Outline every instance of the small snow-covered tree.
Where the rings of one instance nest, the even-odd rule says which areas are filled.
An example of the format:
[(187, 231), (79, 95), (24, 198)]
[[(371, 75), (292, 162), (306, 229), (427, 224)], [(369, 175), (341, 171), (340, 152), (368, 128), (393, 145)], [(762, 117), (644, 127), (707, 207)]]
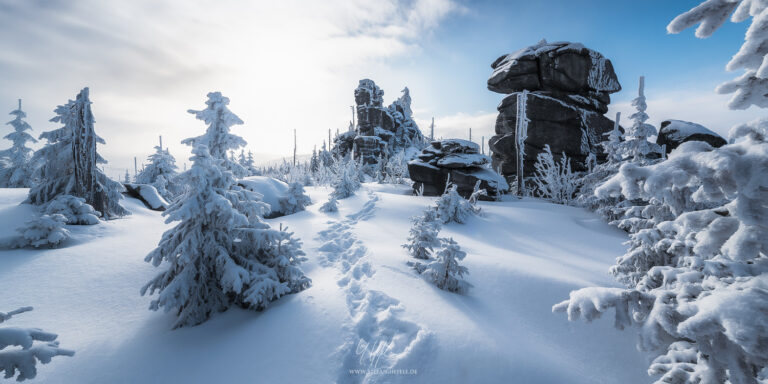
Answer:
[(66, 219), (66, 224), (73, 225), (94, 225), (99, 223), (98, 217), (100, 213), (94, 210), (94, 208), (86, 203), (85, 199), (70, 195), (59, 195), (43, 206), (42, 212), (47, 215), (54, 215), (58, 214), (63, 215)]
[(337, 199), (343, 199), (352, 196), (361, 186), (359, 178), (359, 171), (356, 162), (350, 158), (344, 162), (339, 162), (337, 173), (331, 185), (334, 189), (331, 196)]
[(442, 223), (446, 224), (452, 222), (456, 222), (462, 224), (466, 222), (469, 217), (479, 213), (480, 209), (457, 193), (457, 186), (454, 184), (448, 187), (443, 195), (437, 199), (435, 209), (437, 213), (437, 216)]
[(227, 106), (230, 102), (229, 98), (225, 97), (219, 92), (211, 92), (207, 94), (206, 108), (202, 110), (188, 110), (189, 113), (193, 114), (196, 118), (205, 122), (208, 126), (206, 133), (200, 136), (186, 139), (181, 142), (194, 147), (198, 144), (202, 144), (207, 146), (211, 156), (217, 159), (223, 160), (226, 168), (232, 172), (237, 178), (246, 176), (247, 171), (227, 154), (248, 144), (245, 140), (239, 136), (230, 133), (230, 130), (233, 125), (240, 125), (244, 123), (239, 117), (229, 110)]
[(310, 198), (306, 194), (303, 185), (298, 182), (291, 182), (286, 196), (279, 199), (280, 211), (287, 215), (290, 214), (305, 210), (305, 207), (312, 203)]
[(563, 153), (559, 162), (555, 161), (550, 148), (548, 144), (546, 144), (543, 151), (537, 155), (537, 160), (534, 165), (535, 169), (533, 180), (537, 194), (541, 197), (556, 203), (570, 205), (574, 199), (580, 183), (580, 179), (578, 175), (572, 172), (569, 158)]
[(402, 150), (389, 157), (386, 162), (384, 169), (385, 178), (386, 182), (396, 184), (403, 184), (409, 176), (407, 165), (408, 160), (404, 150)]
[[(36, 365), (38, 361), (43, 364), (48, 364), (55, 356), (74, 356), (74, 351), (60, 348), (56, 334), (50, 333), (37, 328), (2, 327), (0, 331), (0, 371), (6, 379), (15, 378), (19, 382), (35, 378), (37, 374), (37, 369)], [(12, 317), (32, 310), (32, 307), (23, 307), (6, 313), (0, 312), (0, 323), (10, 320)], [(8, 347), (20, 347), (21, 349), (16, 348), (8, 349)]]
[(126, 171), (124, 177), (123, 183), (126, 184), (132, 183), (131, 182), (131, 177), (129, 172), (126, 168)]
[(28, 202), (39, 205), (47, 203), (59, 195), (66, 194), (84, 198), (86, 203), (92, 206), (106, 219), (116, 218), (130, 213), (119, 204), (124, 188), (122, 184), (107, 177), (97, 165), (107, 163), (96, 151), (96, 143), (105, 144), (104, 140), (95, 134), (94, 122), (88, 88), (84, 88), (77, 96), (75, 100), (57, 107), (55, 111), (57, 115), (51, 121), (63, 124), (61, 128), (42, 133), (40, 138), (49, 142), (34, 154), (33, 161), (42, 164), (37, 172), (40, 182), (29, 190)]
[(416, 259), (426, 260), (430, 259), (435, 248), (439, 247), (441, 243), (438, 235), (441, 228), (441, 224), (437, 216), (437, 212), (434, 208), (429, 208), (420, 216), (411, 217), (412, 226), (406, 244), (402, 245), (403, 248), (407, 249), (409, 254)]
[[(660, 376), (659, 383), (757, 383), (757, 375), (768, 366), (768, 348), (761, 340), (768, 340), (768, 328), (765, 315), (768, 311), (768, 207), (765, 203), (768, 199), (768, 118), (732, 128), (729, 144), (717, 149), (704, 142), (688, 142), (678, 147), (666, 161), (642, 167), (627, 163), (604, 188), (619, 188), (628, 199), (636, 195), (647, 200), (654, 198), (676, 209), (684, 210), (686, 194), (697, 204), (722, 204), (714, 208), (685, 212), (673, 219), (656, 224), (657, 233), (648, 233), (648, 245), (668, 254), (668, 260), (654, 260), (641, 255), (626, 255), (618, 261), (627, 268), (620, 273), (638, 273), (637, 283), (628, 289), (591, 287), (571, 292), (570, 299), (554, 306), (552, 310), (567, 312), (569, 319), (591, 320), (614, 307), (617, 328), (638, 324), (641, 330), (639, 346), (643, 349), (667, 351), (654, 360), (648, 373)], [(693, 193), (687, 189), (695, 185)]]
[(436, 252), (435, 259), (425, 264), (424, 263), (422, 275), (425, 279), (439, 288), (447, 291), (459, 293), (465, 293), (472, 285), (463, 280), (463, 276), (469, 273), (466, 267), (459, 265), (459, 261), (463, 260), (466, 256), (466, 252), (462, 251), (457, 243), (451, 238), (445, 239), (444, 237), (441, 241), (442, 246), (440, 250)]
[(4, 159), (3, 163), (0, 167), (0, 187), (16, 188), (31, 187), (34, 179), (34, 164), (31, 160), (32, 154), (32, 149), (26, 146), (28, 142), (34, 143), (38, 142), (26, 131), (31, 130), (30, 126), (24, 119), (27, 115), (21, 108), (21, 99), (19, 99), (19, 109), (13, 110), (10, 114), (16, 116), (13, 120), (7, 123), (13, 127), (14, 131), (3, 137), (13, 143), (10, 148), (0, 151), (0, 158)]
[(649, 118), (646, 112), (647, 108), (646, 99), (644, 93), (644, 77), (641, 76), (639, 82), (638, 97), (632, 100), (632, 105), (636, 107), (636, 112), (629, 117), (633, 122), (632, 126), (628, 129), (625, 135), (626, 140), (618, 145), (618, 151), (623, 159), (631, 158), (634, 163), (645, 164), (662, 157), (662, 149), (658, 144), (650, 142), (648, 138), (657, 134), (656, 128), (646, 122)]
[(334, 197), (330, 197), (328, 201), (322, 205), (319, 209), (322, 212), (327, 212), (329, 213), (338, 211), (338, 203), (336, 198)]
[(169, 266), (141, 289), (142, 295), (159, 291), (159, 296), (150, 304), (150, 309), (156, 310), (162, 307), (167, 311), (174, 309), (178, 317), (173, 327), (192, 326), (202, 323), (215, 313), (223, 311), (233, 305), (260, 310), (266, 308), (269, 303), (287, 294), (298, 292), (311, 283), (297, 265), (305, 259), (300, 243), (289, 231), (273, 229), (260, 218), (269, 209), (254, 193), (237, 187), (233, 174), (224, 165), (225, 160), (211, 156), (205, 145), (197, 144), (193, 150), (192, 167), (182, 175), (188, 186), (185, 193), (163, 213), (169, 223), (176, 221), (180, 222), (164, 234), (157, 248), (144, 259), (156, 266), (165, 263)]
[(179, 188), (173, 182), (178, 173), (175, 158), (170, 154), (168, 148), (164, 149), (160, 146), (155, 146), (155, 152), (148, 157), (149, 162), (141, 171), (137, 176), (136, 182), (140, 184), (148, 184), (154, 186), (163, 198), (170, 201), (180, 192)]
[(24, 226), (16, 229), (19, 234), (18, 237), (11, 239), (10, 246), (14, 248), (19, 248), (30, 247), (38, 248), (42, 247), (55, 248), (61, 245), (62, 243), (70, 238), (70, 232), (64, 227), (67, 221), (66, 217), (60, 214), (49, 215), (45, 214), (36, 217), (26, 222)]

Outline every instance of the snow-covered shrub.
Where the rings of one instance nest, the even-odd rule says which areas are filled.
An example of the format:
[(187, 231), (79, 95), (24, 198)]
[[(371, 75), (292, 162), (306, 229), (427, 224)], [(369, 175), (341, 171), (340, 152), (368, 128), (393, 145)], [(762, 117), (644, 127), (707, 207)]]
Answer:
[(339, 211), (338, 210), (337, 199), (334, 197), (330, 197), (328, 201), (322, 205), (319, 209), (322, 212), (326, 212), (330, 213)]
[[(680, 213), (674, 220), (660, 222), (654, 226), (662, 234), (657, 241), (649, 234), (647, 245), (666, 253), (670, 259), (658, 261), (634, 257), (631, 272), (645, 272), (630, 289), (592, 287), (571, 292), (570, 299), (554, 306), (552, 310), (568, 312), (569, 319), (594, 319), (611, 308), (615, 309), (616, 326), (620, 328), (633, 324), (640, 324), (641, 334), (639, 346), (646, 350), (666, 350), (652, 363), (649, 373), (662, 376), (658, 382), (693, 383), (757, 383), (756, 377), (768, 364), (768, 237), (768, 120), (764, 119), (732, 128), (730, 138), (732, 143), (716, 149), (703, 142), (688, 142), (677, 148), (667, 161), (643, 167), (627, 164), (604, 188), (612, 188), (618, 185), (626, 197), (638, 196), (648, 200), (654, 198), (672, 208), (684, 210), (686, 199), (678, 195), (687, 194), (697, 204), (723, 204), (715, 208)], [(691, 195), (690, 186), (696, 187)]]
[(614, 124), (613, 130), (603, 135), (608, 138), (600, 143), (603, 148), (606, 155), (607, 161), (591, 168), (589, 172), (582, 176), (576, 202), (580, 206), (596, 212), (605, 219), (610, 222), (620, 218), (615, 209), (624, 201), (619, 197), (611, 196), (599, 197), (595, 195), (595, 190), (603, 183), (617, 173), (623, 159), (621, 151), (621, 145), (623, 141), (623, 134), (620, 129), (620, 113), (617, 112)]
[(431, 207), (425, 210), (423, 215), (412, 217), (411, 220), (412, 224), (406, 244), (402, 245), (403, 248), (407, 249), (409, 254), (416, 259), (429, 260), (435, 248), (441, 245), (438, 235), (441, 228), (441, 224), (437, 216), (437, 211)]
[(479, 213), (480, 209), (458, 194), (456, 184), (449, 186), (444, 194), (436, 200), (436, 210), (437, 216), (442, 223), (446, 224), (452, 222), (456, 222), (461, 224), (465, 223), (468, 218)]
[(223, 160), (212, 157), (205, 145), (198, 145), (193, 150), (192, 167), (181, 176), (188, 184), (187, 192), (174, 202), (163, 214), (168, 222), (179, 221), (177, 225), (164, 234), (157, 248), (144, 259), (156, 266), (166, 262), (168, 268), (159, 274), (141, 289), (142, 295), (159, 291), (159, 297), (151, 302), (150, 309), (156, 310), (163, 306), (166, 311), (174, 310), (178, 317), (173, 327), (192, 326), (202, 323), (215, 313), (223, 311), (233, 305), (260, 310), (284, 295), (300, 291), (309, 286), (310, 281), (297, 266), (305, 260), (300, 241), (283, 229), (274, 230), (260, 218), (268, 209), (268, 205), (258, 200), (257, 194), (238, 187), (231, 172), (226, 169)]
[(55, 111), (57, 115), (50, 121), (64, 124), (61, 128), (42, 133), (40, 139), (46, 139), (48, 143), (34, 154), (33, 161), (42, 165), (36, 172), (40, 182), (30, 189), (27, 201), (39, 205), (44, 204), (63, 194), (84, 198), (86, 202), (108, 219), (126, 215), (130, 213), (119, 204), (124, 189), (122, 184), (107, 177), (97, 165), (107, 163), (97, 152), (97, 143), (106, 144), (94, 131), (94, 122), (88, 88), (84, 88), (77, 96), (75, 100), (57, 107)]
[(463, 280), (463, 276), (469, 273), (466, 267), (459, 265), (459, 262), (465, 258), (466, 254), (452, 238), (446, 239), (441, 239), (442, 246), (440, 250), (436, 252), (435, 259), (423, 265), (423, 272), (420, 272), (425, 279), (439, 288), (445, 290), (458, 293), (465, 293), (472, 285)]
[(354, 160), (349, 159), (346, 162), (338, 164), (338, 171), (331, 185), (334, 189), (331, 196), (337, 199), (343, 199), (352, 196), (361, 186), (359, 178), (360, 177), (357, 165)]
[[(37, 328), (26, 328), (4, 327), (0, 329), (0, 373), (3, 373), (5, 379), (16, 378), (17, 382), (35, 378), (37, 373), (36, 365), (38, 361), (43, 364), (49, 363), (54, 356), (74, 356), (74, 351), (60, 348), (56, 334), (50, 333)], [(32, 310), (32, 307), (23, 307), (7, 313), (0, 312), (0, 324), (10, 319), (14, 316)], [(21, 347), (9, 350), (8, 347)]]
[(93, 225), (99, 223), (99, 212), (95, 211), (93, 207), (85, 203), (85, 199), (70, 195), (59, 195), (44, 205), (42, 211), (44, 214), (49, 215), (62, 214), (66, 219), (66, 224), (73, 225)]
[(399, 152), (398, 152), (386, 160), (383, 171), (384, 177), (384, 182), (395, 184), (404, 184), (409, 177), (407, 163), (408, 165), (408, 159), (404, 150)]
[(19, 108), (9, 113), (15, 116), (14, 120), (7, 123), (13, 127), (14, 131), (3, 137), (13, 143), (10, 148), (0, 151), (0, 157), (3, 161), (0, 164), (0, 187), (15, 188), (29, 187), (33, 184), (35, 164), (31, 160), (32, 149), (27, 146), (27, 142), (35, 143), (38, 141), (25, 131), (31, 130), (30, 125), (22, 119), (26, 118), (26, 114), (21, 108), (21, 99), (19, 99)]
[(286, 197), (281, 198), (279, 201), (280, 207), (280, 211), (286, 215), (305, 210), (305, 207), (312, 203), (309, 197), (305, 193), (303, 185), (298, 182), (291, 182), (289, 185), (288, 193)]
[(60, 214), (54, 214), (52, 215), (42, 215), (26, 222), (24, 226), (16, 229), (19, 234), (18, 238), (12, 239), (11, 246), (15, 248), (21, 248), (31, 246), (37, 248), (43, 247), (56, 248), (70, 237), (70, 232), (64, 227), (67, 221), (66, 217)]
[(538, 196), (559, 204), (572, 204), (579, 186), (579, 176), (571, 171), (571, 165), (568, 157), (563, 153), (559, 162), (555, 161), (550, 148), (548, 144), (544, 146), (544, 151), (538, 154), (536, 163), (534, 164), (535, 170), (533, 180)]
[(200, 136), (184, 139), (182, 143), (194, 147), (200, 144), (205, 145), (213, 158), (222, 160), (226, 169), (231, 171), (236, 177), (240, 178), (245, 177), (247, 173), (245, 169), (227, 154), (248, 144), (242, 137), (230, 133), (230, 130), (233, 125), (240, 125), (245, 123), (228, 108), (230, 100), (219, 92), (211, 92), (207, 94), (206, 108), (202, 110), (188, 110), (188, 113), (195, 115), (196, 118), (205, 122), (208, 126), (206, 133)]

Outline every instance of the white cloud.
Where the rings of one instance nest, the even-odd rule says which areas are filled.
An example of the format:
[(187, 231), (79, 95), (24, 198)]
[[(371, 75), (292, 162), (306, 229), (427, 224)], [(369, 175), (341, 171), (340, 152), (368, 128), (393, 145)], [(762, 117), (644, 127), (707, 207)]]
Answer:
[(386, 61), (411, 56), (435, 27), (448, 16), (464, 10), (452, 0), (404, 0), (326, 1), (298, 0), (245, 2), (235, 0), (201, 1), (170, 1), (136, 0), (128, 2), (110, 2), (95, 0), (59, 1), (27, 1), (0, 5), (0, 73), (4, 73), (0, 91), (0, 102), (11, 110), (17, 97), (24, 97), (30, 121), (37, 133), (54, 128), (48, 121), (55, 106), (73, 97), (81, 87), (90, 86), (98, 132), (108, 143), (100, 151), (110, 162), (110, 175), (119, 174), (124, 167), (132, 167), (132, 156), (146, 157), (161, 133), (178, 160), (185, 161), (190, 151), (178, 141), (200, 133), (205, 127), (185, 110), (203, 108), (207, 91), (220, 90), (231, 99), (231, 107), (247, 124), (233, 130), (249, 141), (249, 150), (275, 157), (292, 152), (293, 128), (298, 130), (300, 152), (307, 152), (327, 136), (327, 129), (346, 128), (357, 80), (386, 72)]

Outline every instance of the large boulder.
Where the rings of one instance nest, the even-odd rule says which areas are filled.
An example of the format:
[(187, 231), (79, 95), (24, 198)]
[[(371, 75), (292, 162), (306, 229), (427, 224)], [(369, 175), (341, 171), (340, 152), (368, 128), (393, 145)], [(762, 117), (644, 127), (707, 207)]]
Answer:
[(714, 147), (720, 147), (728, 143), (723, 137), (703, 126), (695, 123), (679, 120), (666, 120), (661, 123), (661, 128), (657, 137), (657, 144), (666, 146), (666, 152), (668, 154), (683, 143), (689, 141), (703, 141), (708, 143)]
[(434, 141), (412, 160), (408, 164), (409, 176), (414, 182), (413, 187), (415, 191), (420, 191), (427, 196), (440, 196), (445, 190), (448, 182), (456, 185), (458, 193), (467, 198), (473, 193), (475, 185), (479, 180), (481, 189), (485, 189), (491, 197), (510, 189), (503, 177), (487, 167), (490, 160), (487, 156), (480, 154), (478, 145), (469, 141), (457, 139), (449, 139), (440, 141)]
[(245, 189), (258, 194), (261, 200), (270, 206), (270, 212), (265, 215), (265, 218), (274, 218), (286, 215), (287, 213), (281, 211), (281, 207), (280, 200), (289, 196), (289, 185), (282, 181), (270, 177), (262, 176), (252, 176), (238, 180), (238, 185)]
[(149, 209), (157, 211), (165, 211), (170, 205), (157, 190), (154, 186), (148, 184), (128, 183), (122, 183), (125, 188), (125, 194), (128, 196), (139, 200)]
[(528, 120), (525, 143), (524, 174), (532, 175), (537, 156), (548, 144), (556, 158), (565, 155), (572, 159), (572, 165), (575, 171), (586, 170), (586, 159), (593, 153), (600, 161), (605, 157), (599, 144), (604, 140), (604, 134), (612, 129), (614, 122), (605, 116), (610, 102), (610, 94), (619, 91), (621, 87), (610, 61), (601, 54), (578, 43), (559, 42), (549, 43), (543, 41), (538, 44), (501, 57), (492, 64), (493, 71), (488, 80), (488, 90), (507, 94), (498, 107), (499, 114), (495, 126), (495, 135), (489, 141), (494, 169), (500, 169), (502, 174), (508, 177), (516, 174), (517, 146), (515, 137), (518, 119), (518, 99), (524, 94), (526, 98), (525, 116)]

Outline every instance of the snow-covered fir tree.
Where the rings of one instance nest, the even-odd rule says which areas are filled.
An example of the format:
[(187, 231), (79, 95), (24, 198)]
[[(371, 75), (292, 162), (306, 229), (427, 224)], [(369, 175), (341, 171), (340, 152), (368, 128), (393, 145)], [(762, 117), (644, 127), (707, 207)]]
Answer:
[(22, 109), (22, 102), (20, 98), (18, 109), (13, 110), (10, 114), (16, 117), (6, 124), (13, 126), (13, 131), (3, 138), (11, 141), (12, 145), (10, 148), (0, 151), (0, 158), (4, 160), (0, 164), (0, 187), (17, 188), (23, 188), (32, 186), (34, 178), (34, 164), (31, 160), (32, 154), (32, 149), (27, 146), (28, 142), (34, 143), (38, 142), (26, 131), (31, 131), (31, 126), (24, 119), (27, 115)]
[(228, 155), (233, 151), (245, 146), (247, 144), (245, 140), (239, 136), (230, 133), (231, 127), (235, 125), (240, 125), (244, 123), (240, 118), (228, 109), (229, 98), (225, 97), (219, 92), (211, 92), (207, 94), (206, 108), (202, 110), (189, 110), (188, 112), (194, 115), (198, 119), (204, 121), (208, 126), (206, 133), (200, 136), (186, 139), (181, 142), (194, 147), (198, 144), (202, 144), (207, 146), (212, 157), (223, 160), (225, 167), (233, 173), (238, 178), (246, 176), (247, 173), (245, 169)]
[(224, 160), (211, 156), (206, 146), (198, 143), (193, 150), (192, 167), (182, 175), (188, 186), (185, 193), (164, 212), (168, 222), (179, 221), (176, 226), (164, 234), (157, 248), (144, 259), (157, 267), (164, 263), (169, 266), (141, 289), (142, 294), (159, 292), (158, 298), (152, 301), (150, 308), (156, 310), (162, 307), (167, 311), (174, 310), (178, 317), (173, 328), (200, 324), (214, 314), (225, 310), (233, 305), (260, 310), (284, 295), (297, 292), (309, 286), (310, 282), (298, 266), (305, 258), (300, 243), (289, 231), (273, 229), (260, 218), (268, 210), (268, 206), (259, 200), (256, 194), (237, 187), (234, 176), (223, 164)]
[(123, 183), (126, 184), (131, 183), (131, 177), (129, 171), (128, 172), (127, 168), (124, 176)]
[(424, 264), (422, 275), (425, 279), (439, 288), (447, 291), (459, 293), (464, 293), (472, 286), (462, 278), (469, 273), (466, 267), (459, 265), (459, 261), (463, 260), (466, 256), (466, 252), (462, 251), (457, 243), (451, 238), (444, 238), (440, 240), (442, 245), (439, 251), (436, 252), (435, 259)]
[(141, 171), (137, 176), (136, 182), (140, 184), (148, 184), (154, 186), (163, 198), (170, 201), (180, 192), (174, 181), (178, 173), (175, 158), (170, 154), (168, 148), (164, 149), (160, 146), (155, 146), (155, 152), (148, 157), (149, 163), (143, 167)]
[(312, 203), (310, 198), (306, 195), (303, 184), (298, 182), (291, 182), (286, 196), (279, 199), (280, 211), (286, 215), (305, 210), (305, 207)]
[(633, 123), (627, 131), (625, 135), (626, 140), (620, 144), (618, 151), (623, 159), (631, 158), (634, 163), (645, 164), (654, 160), (662, 157), (662, 149), (659, 145), (648, 140), (652, 136), (657, 134), (656, 128), (646, 122), (649, 118), (646, 112), (647, 108), (646, 99), (644, 93), (644, 76), (641, 76), (639, 80), (638, 97), (632, 100), (632, 105), (636, 108), (636, 112), (629, 116)]
[(338, 203), (336, 198), (331, 196), (327, 202), (322, 205), (319, 209), (321, 212), (325, 212), (330, 213), (339, 211), (338, 210)]
[(313, 173), (319, 172), (318, 171), (320, 167), (320, 161), (315, 145), (315, 149), (314, 147), (313, 150), (310, 160), (310, 171)]
[(338, 162), (336, 175), (331, 185), (334, 189), (331, 196), (337, 199), (343, 199), (352, 196), (361, 186), (359, 178), (360, 177), (357, 163), (352, 158), (347, 158), (347, 160), (343, 162)]
[(411, 256), (417, 259), (426, 260), (430, 259), (435, 249), (441, 245), (438, 235), (441, 228), (441, 224), (437, 216), (437, 211), (432, 208), (427, 208), (421, 216), (416, 216), (411, 218), (412, 226), (409, 232), (406, 244), (402, 245), (408, 252)]
[(466, 222), (469, 217), (478, 214), (481, 209), (462, 197), (457, 191), (457, 187), (455, 184), (449, 186), (441, 197), (437, 199), (435, 209), (439, 220), (445, 224), (452, 222), (456, 222), (462, 224)]
[[(58, 335), (35, 328), (1, 327), (0, 332), (0, 371), (6, 379), (14, 378), (19, 382), (36, 378), (37, 372), (37, 362), (47, 365), (55, 356), (73, 356), (75, 352), (71, 350), (60, 348), (57, 339)], [(24, 307), (5, 313), (0, 312), (0, 323), (6, 322), (13, 317), (32, 310), (32, 307)]]
[(555, 161), (554, 157), (548, 144), (546, 144), (543, 151), (537, 155), (537, 160), (534, 165), (535, 170), (532, 180), (536, 188), (537, 195), (556, 203), (569, 205), (573, 202), (580, 185), (580, 179), (579, 175), (571, 171), (570, 159), (563, 153), (559, 161)]
[(44, 214), (52, 216), (58, 214), (63, 215), (66, 219), (66, 224), (73, 225), (94, 225), (99, 223), (98, 217), (100, 213), (94, 210), (94, 208), (85, 202), (85, 199), (70, 195), (59, 195), (45, 205), (42, 211)]
[(56, 248), (70, 238), (70, 232), (64, 227), (67, 221), (66, 217), (60, 214), (56, 214), (50, 215), (44, 214), (36, 217), (28, 221), (21, 227), (16, 229), (19, 235), (15, 238), (12, 238), (9, 245), (13, 248), (19, 248), (30, 247), (39, 248), (43, 247), (50, 248)]
[(97, 152), (97, 144), (105, 144), (104, 140), (96, 135), (88, 88), (84, 88), (77, 96), (75, 101), (70, 100), (67, 104), (59, 106), (55, 109), (56, 116), (50, 120), (64, 125), (60, 128), (42, 133), (40, 138), (46, 140), (47, 144), (33, 155), (33, 161), (42, 165), (36, 172), (39, 183), (30, 189), (28, 202), (39, 205), (47, 203), (63, 193), (83, 198), (106, 219), (116, 218), (130, 213), (119, 204), (124, 189), (122, 184), (107, 177), (97, 165), (107, 163)]

